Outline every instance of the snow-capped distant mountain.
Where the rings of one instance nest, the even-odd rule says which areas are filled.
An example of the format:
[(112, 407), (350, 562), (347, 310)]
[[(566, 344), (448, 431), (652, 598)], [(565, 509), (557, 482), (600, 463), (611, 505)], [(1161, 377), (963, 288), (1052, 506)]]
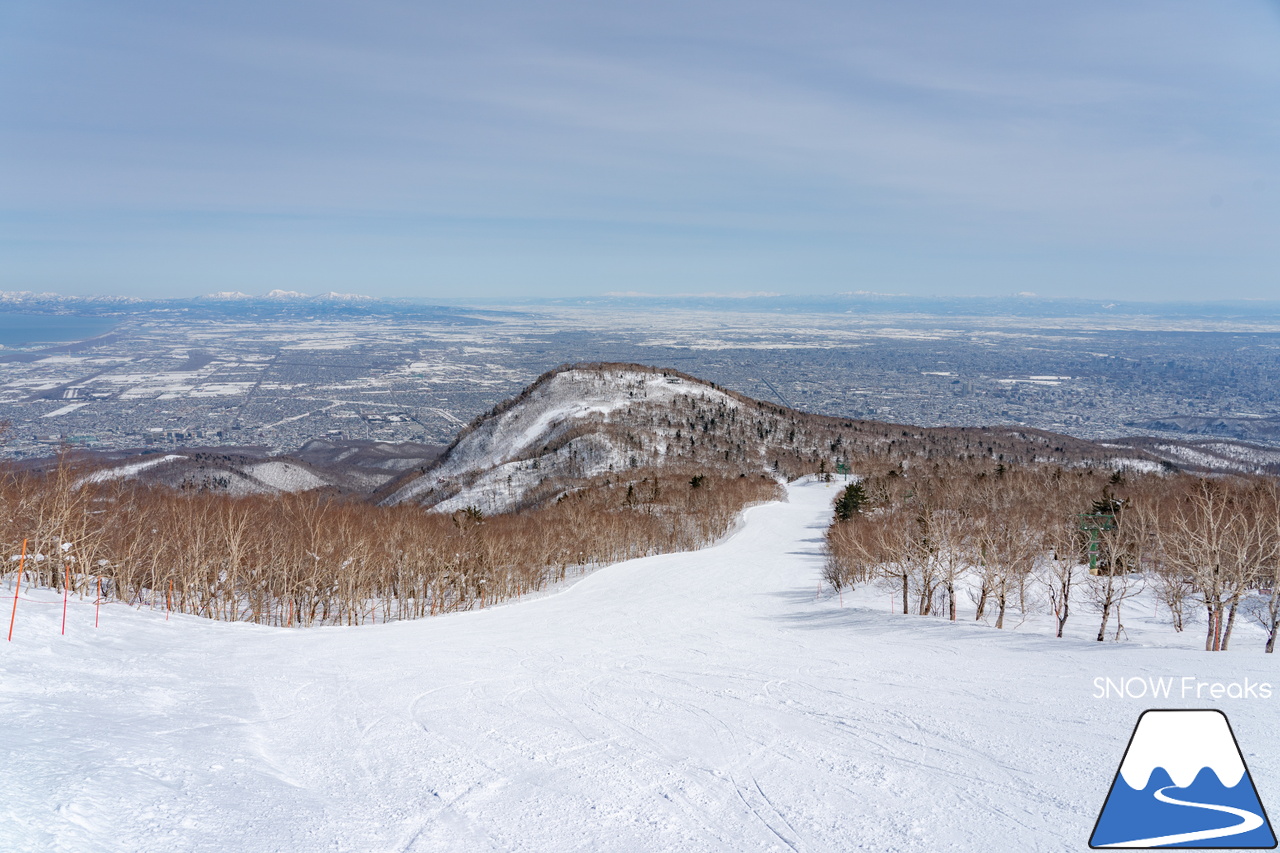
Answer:
[(18, 313), (120, 317), (134, 315), (142, 317), (159, 314), (170, 319), (179, 311), (186, 319), (257, 320), (269, 317), (285, 319), (294, 318), (352, 317), (373, 315), (412, 318), (416, 321), (454, 326), (477, 326), (497, 322), (483, 317), (486, 311), (335, 292), (313, 297), (298, 291), (275, 289), (265, 295), (254, 295), (236, 291), (220, 291), (192, 298), (141, 299), (120, 296), (106, 297), (85, 297), (25, 291), (0, 291), (0, 310)]
[(275, 289), (262, 296), (256, 297), (237, 291), (222, 291), (205, 295), (199, 298), (203, 300), (236, 301), (245, 300), (284, 300), (295, 301), (306, 300), (318, 302), (335, 302), (340, 303), (373, 302), (378, 300), (374, 297), (357, 294), (336, 292), (332, 291), (314, 296), (298, 291)]
[(79, 307), (120, 306), (141, 304), (143, 300), (125, 296), (83, 296), (65, 295), (52, 292), (10, 291), (0, 291), (0, 305), (7, 308), (38, 309), (55, 309), (55, 313), (64, 313), (60, 309), (71, 309)]
[(38, 293), (30, 291), (0, 291), (0, 303), (19, 303), (37, 301), (64, 301), (75, 297), (67, 297), (51, 292), (44, 292)]
[(318, 300), (341, 302), (368, 302), (375, 301), (374, 297), (360, 294), (344, 293), (335, 292), (331, 291), (312, 298)]

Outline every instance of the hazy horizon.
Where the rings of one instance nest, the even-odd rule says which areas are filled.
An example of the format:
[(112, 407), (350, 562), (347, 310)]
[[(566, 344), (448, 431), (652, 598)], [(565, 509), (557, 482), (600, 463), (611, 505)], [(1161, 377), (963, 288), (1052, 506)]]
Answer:
[(274, 288), (268, 291), (223, 290), (200, 293), (163, 294), (92, 292), (76, 293), (65, 290), (0, 290), (0, 313), (18, 314), (48, 298), (124, 304), (202, 301), (233, 304), (238, 301), (310, 302), (361, 303), (417, 303), (459, 307), (554, 304), (635, 304), (691, 303), (737, 307), (775, 306), (799, 311), (825, 304), (856, 304), (867, 307), (918, 304), (922, 307), (970, 303), (995, 308), (1023, 306), (1078, 306), (1084, 308), (1118, 310), (1144, 308), (1175, 310), (1218, 307), (1224, 309), (1253, 307), (1280, 311), (1280, 297), (1224, 297), (1208, 293), (1195, 298), (1137, 298), (1039, 294), (1031, 292), (1007, 293), (891, 293), (868, 291), (814, 292), (673, 292), (619, 291), (579, 294), (555, 294), (532, 292), (462, 296), (377, 293), (366, 290), (334, 291), (302, 291)]

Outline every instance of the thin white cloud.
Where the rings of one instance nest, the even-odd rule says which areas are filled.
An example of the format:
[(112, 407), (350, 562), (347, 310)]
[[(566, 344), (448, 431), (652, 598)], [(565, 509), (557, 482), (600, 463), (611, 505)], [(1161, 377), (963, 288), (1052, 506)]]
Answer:
[(24, 71), (0, 86), (9, 119), (0, 136), (0, 178), (9, 210), (57, 217), (59, 212), (184, 210), (234, 219), (284, 216), (372, 234), (412, 258), (412, 234), (448, 222), (456, 246), (578, 240), (577, 254), (605, 253), (630, 240), (661, 246), (675, 258), (698, 251), (766, 252), (763, 236), (789, 244), (809, 239), (812, 258), (871, 251), (970, 253), (998, 266), (1000, 255), (1079, 254), (1104, 267), (1133, 252), (1198, 251), (1260, 270), (1275, 261), (1274, 235), (1280, 222), (1273, 167), (1280, 143), (1268, 105), (1280, 80), (1276, 17), (1263, 4), (1242, 0), (1207, 5), (1180, 0), (1030, 4), (992, 0), (958, 6), (941, 2), (721, 3), (701, 1), (628, 8), (592, 4), (496, 2), (443, 11), (398, 3), (292, 5), (276, 3), (192, 9), (128, 6), (108, 14), (87, 9), (81, 26), (0, 44)]

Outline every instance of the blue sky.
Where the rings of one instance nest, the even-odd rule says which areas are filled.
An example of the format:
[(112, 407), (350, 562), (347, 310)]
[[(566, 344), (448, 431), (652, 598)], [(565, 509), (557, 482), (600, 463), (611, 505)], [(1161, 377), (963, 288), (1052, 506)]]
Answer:
[(1262, 298), (1280, 295), (1280, 3), (1266, 0), (1164, 0), (811, 2), (505, 2), (241, 2), (9, 0), (0, 7), (0, 289), (156, 296), (277, 288), (430, 297), (716, 292), (828, 293), (859, 290), (926, 295), (1017, 293), (1141, 299)]

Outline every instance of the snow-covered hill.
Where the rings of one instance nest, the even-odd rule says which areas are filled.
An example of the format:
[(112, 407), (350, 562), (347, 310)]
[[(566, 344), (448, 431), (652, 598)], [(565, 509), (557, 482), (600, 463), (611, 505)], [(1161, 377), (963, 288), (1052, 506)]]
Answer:
[[(13, 642), (0, 645), (0, 845), (7, 853), (338, 850), (455, 851), (883, 851), (1083, 851), (1138, 717), (1152, 699), (1097, 699), (1096, 680), (1191, 675), (1210, 682), (1277, 682), (1273, 664), (1244, 633), (1226, 655), (1198, 652), (1199, 632), (1177, 635), (1150, 617), (1150, 600), (1136, 600), (1125, 619), (1131, 642), (1093, 643), (1094, 619), (1080, 612), (1061, 641), (1034, 619), (1016, 631), (889, 613), (889, 599), (872, 586), (842, 600), (818, 588), (823, 562), (819, 540), (835, 489), (817, 482), (790, 485), (789, 501), (752, 508), (738, 532), (714, 548), (616, 564), (551, 597), (425, 620), (356, 628), (278, 629), (176, 616), (109, 603), (96, 630), (92, 602), (71, 600), (66, 635), (60, 635), (61, 599), (49, 591), (21, 595)], [(1276, 700), (1223, 700), (1264, 804), (1280, 801), (1280, 754), (1272, 749)], [(1213, 707), (1176, 694), (1158, 707)]]
[(764, 473), (791, 478), (804, 473), (833, 472), (841, 465), (865, 467), (868, 462), (908, 465), (930, 460), (981, 455), (996, 461), (1159, 467), (1159, 460), (1144, 450), (1127, 446), (1107, 446), (1027, 428), (923, 428), (815, 415), (755, 400), (672, 370), (628, 364), (569, 365), (544, 375), (522, 393), (470, 424), (435, 466), (403, 478), (381, 496), (384, 504), (415, 502), (447, 512), (472, 506), (491, 514), (558, 497), (589, 479), (638, 469), (637, 480), (650, 467), (712, 469), (748, 476)]
[(312, 440), (292, 454), (268, 456), (260, 449), (174, 449), (166, 454), (129, 452), (96, 454), (85, 458), (94, 471), (83, 476), (86, 481), (99, 483), (122, 478), (179, 488), (215, 491), (231, 495), (292, 493), (324, 488), (344, 493), (369, 494), (399, 476), (404, 470), (429, 464), (441, 451), (435, 446), (412, 443), (386, 443), (370, 441), (336, 441)]
[(1280, 449), (1227, 438), (1195, 440), (1183, 440), (1149, 436), (1142, 436), (1123, 439), (1103, 445), (1110, 447), (1131, 447), (1170, 466), (1195, 472), (1209, 472), (1278, 475), (1280, 471)]
[(131, 479), (178, 488), (214, 491), (234, 496), (288, 493), (345, 485), (343, 480), (315, 469), (301, 461), (287, 458), (247, 457), (243, 455), (202, 452), (178, 452), (139, 458), (127, 456), (105, 463), (83, 478), (85, 482), (99, 483), (121, 479)]
[(671, 423), (670, 413), (684, 406), (724, 413), (740, 409), (740, 400), (710, 385), (676, 373), (623, 366), (614, 368), (584, 367), (557, 371), (529, 387), (512, 405), (497, 410), (461, 435), (438, 466), (398, 489), (385, 502), (391, 504), (423, 499), (443, 512), (474, 505), (488, 512), (502, 512), (517, 506), (534, 487), (551, 478), (580, 479), (636, 467), (662, 463), (679, 427)]

